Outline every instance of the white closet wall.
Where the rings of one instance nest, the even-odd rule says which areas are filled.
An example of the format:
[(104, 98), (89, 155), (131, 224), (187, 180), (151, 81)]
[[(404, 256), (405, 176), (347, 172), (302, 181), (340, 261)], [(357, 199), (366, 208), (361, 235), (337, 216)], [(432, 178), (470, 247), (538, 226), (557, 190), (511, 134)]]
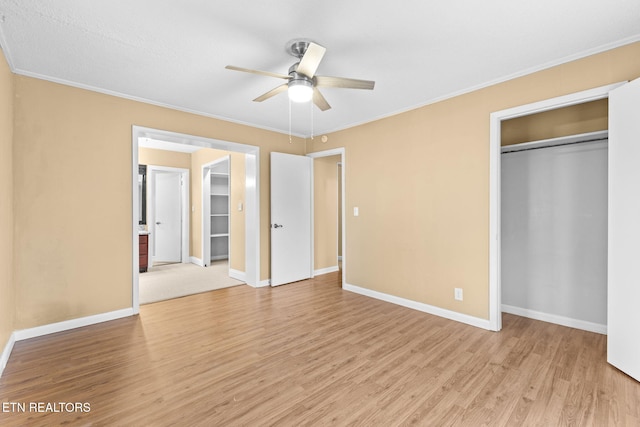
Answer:
[(606, 326), (607, 288), (607, 140), (505, 153), (502, 154), (501, 225), (501, 281), (503, 305)]

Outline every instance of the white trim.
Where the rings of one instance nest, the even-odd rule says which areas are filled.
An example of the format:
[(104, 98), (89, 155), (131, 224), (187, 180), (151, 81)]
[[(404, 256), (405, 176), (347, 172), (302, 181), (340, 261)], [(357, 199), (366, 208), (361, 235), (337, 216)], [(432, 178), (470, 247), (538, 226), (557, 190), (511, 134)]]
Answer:
[(607, 98), (610, 91), (626, 82), (620, 82), (571, 94), (511, 108), (491, 113), (490, 118), (489, 163), (490, 170), (489, 181), (489, 309), (489, 321), (491, 330), (498, 331), (502, 329), (501, 312), (501, 295), (500, 272), (501, 253), (500, 240), (501, 236), (500, 227), (500, 221), (501, 201), (500, 197), (501, 139), (501, 122), (505, 120), (597, 100)]
[(16, 331), (14, 333), (16, 341), (19, 341), (69, 330), (113, 320), (131, 316), (135, 314), (132, 308), (128, 308), (115, 311), (79, 318), (64, 321)]
[(566, 317), (542, 312), (503, 304), (502, 307), (502, 312), (512, 314), (537, 320), (569, 327), (597, 333), (605, 335), (607, 334), (607, 326), (605, 325)]
[(331, 273), (338, 271), (339, 271), (339, 266), (335, 265), (337, 266), (333, 266), (325, 268), (314, 270), (314, 276), (326, 274)]
[[(315, 152), (309, 153), (306, 156), (313, 158), (327, 157), (337, 155), (341, 156), (340, 162), (342, 167), (340, 168), (341, 172), (341, 211), (340, 213), (342, 217), (342, 256), (338, 258), (342, 261), (342, 278), (343, 288), (346, 281), (347, 262), (346, 251), (346, 209), (345, 202), (346, 194), (345, 190), (346, 186), (345, 178), (346, 160), (346, 151), (344, 147)], [(312, 221), (312, 238), (313, 236), (314, 225)], [(312, 197), (312, 214), (313, 212), (313, 205), (314, 197)], [(312, 257), (312, 271), (314, 262)]]
[(312, 157), (309, 162), (310, 164), (310, 189), (309, 193), (310, 201), (310, 240), (309, 238), (310, 250), (309, 277), (314, 279), (315, 249), (315, 181), (315, 163)]
[(138, 180), (139, 170), (138, 138), (135, 137), (135, 130), (134, 128), (132, 138), (132, 196), (132, 247), (133, 251), (132, 268), (132, 307), (134, 314), (139, 314), (139, 271), (140, 267), (139, 258), (139, 223), (140, 219), (138, 210), (139, 200)]
[(201, 259), (194, 256), (190, 256), (190, 262), (193, 264), (197, 265), (201, 267), (204, 267), (204, 264), (202, 260)]
[(10, 336), (8, 342), (7, 342), (1, 355), (0, 356), (0, 378), (7, 364), (14, 346), (16, 340), (14, 331)]
[(256, 284), (255, 285), (247, 283), (248, 284), (253, 287), (256, 288), (266, 287), (270, 287), (271, 281), (270, 279), (265, 279), (267, 280), (262, 280), (260, 281)]
[(246, 274), (245, 272), (229, 268), (229, 276), (234, 279), (244, 282), (246, 282)]
[(245, 192), (245, 266), (246, 283), (253, 286), (260, 286), (261, 265), (260, 238), (260, 160), (260, 151), (259, 147), (254, 147), (253, 154), (249, 153), (245, 156), (245, 169), (246, 173)]
[(418, 302), (368, 289), (348, 284), (344, 284), (342, 289), (352, 292), (377, 299), (423, 312), (463, 323), (483, 329), (491, 330), (489, 320), (478, 318), (457, 312)]

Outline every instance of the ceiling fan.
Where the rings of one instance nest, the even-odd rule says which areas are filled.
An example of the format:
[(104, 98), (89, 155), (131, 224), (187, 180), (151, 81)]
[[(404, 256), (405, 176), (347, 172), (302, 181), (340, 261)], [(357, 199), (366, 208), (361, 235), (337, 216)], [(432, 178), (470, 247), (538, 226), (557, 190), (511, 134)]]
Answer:
[(307, 102), (312, 100), (320, 110), (325, 111), (332, 108), (317, 88), (327, 87), (373, 90), (375, 81), (337, 77), (321, 76), (316, 76), (315, 73), (326, 51), (324, 47), (307, 40), (294, 40), (288, 43), (287, 52), (299, 60), (290, 67), (287, 75), (276, 73), (250, 69), (229, 65), (224, 68), (228, 69), (283, 79), (289, 81), (277, 87), (254, 99), (255, 102), (261, 102), (287, 90), (290, 99), (295, 102)]

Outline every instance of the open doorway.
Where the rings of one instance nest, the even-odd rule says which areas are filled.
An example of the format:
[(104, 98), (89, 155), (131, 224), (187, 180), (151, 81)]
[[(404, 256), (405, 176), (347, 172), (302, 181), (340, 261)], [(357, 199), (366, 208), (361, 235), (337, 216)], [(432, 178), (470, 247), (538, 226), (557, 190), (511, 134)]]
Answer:
[(148, 235), (148, 252), (147, 265), (149, 269), (161, 264), (185, 263), (189, 262), (189, 170), (184, 168), (165, 167), (152, 164), (145, 164), (147, 176), (145, 180), (147, 184), (146, 192), (147, 196), (146, 217), (146, 227), (140, 227), (140, 233)]
[(340, 187), (340, 177), (341, 171), (339, 167), (341, 158), (340, 154), (339, 155), (314, 158), (313, 167), (313, 192), (314, 204), (313, 220), (314, 228), (314, 276), (339, 271), (340, 267), (341, 248), (340, 233), (341, 212)]
[[(168, 162), (175, 162), (181, 157), (191, 171), (193, 167), (192, 154), (200, 152), (210, 156), (212, 151), (221, 152), (228, 157), (237, 154), (242, 163), (243, 179), (237, 181), (242, 181), (242, 200), (243, 212), (242, 233), (239, 233), (242, 240), (238, 247), (242, 252), (242, 271), (236, 270), (237, 275), (241, 275), (242, 282), (255, 286), (260, 286), (259, 273), (259, 207), (258, 164), (257, 160), (259, 153), (258, 147), (194, 136), (134, 126), (132, 135), (133, 159), (137, 176), (139, 169), (138, 164), (140, 156), (139, 148), (151, 142), (164, 153), (164, 160), (154, 160), (155, 163)], [(201, 247), (202, 226), (201, 215), (201, 180), (200, 173), (191, 172), (191, 188), (187, 216), (191, 218), (188, 234), (191, 238), (189, 246), (189, 256), (182, 265), (192, 266), (198, 270), (203, 270)], [(138, 205), (140, 190), (137, 181), (132, 193), (134, 223), (133, 238), (134, 265), (133, 278), (133, 304), (135, 313), (139, 311), (140, 297), (140, 256), (142, 252), (139, 235), (143, 230), (149, 232), (148, 226), (139, 225), (150, 221), (141, 221), (140, 216), (143, 211)], [(224, 268), (227, 276), (229, 270), (228, 266)], [(178, 275), (184, 280), (185, 274)], [(194, 198), (194, 192), (199, 195)]]
[[(342, 284), (346, 283), (346, 274), (347, 262), (345, 246), (346, 239), (345, 230), (345, 148), (339, 148), (307, 154), (314, 159), (314, 187), (313, 208), (314, 216), (313, 220), (314, 228), (312, 235), (314, 251), (312, 256), (314, 276), (331, 272), (340, 271)], [(322, 254), (315, 254), (317, 250), (322, 250)], [(316, 179), (321, 179), (322, 183), (317, 183)], [(322, 218), (316, 216), (322, 212)]]

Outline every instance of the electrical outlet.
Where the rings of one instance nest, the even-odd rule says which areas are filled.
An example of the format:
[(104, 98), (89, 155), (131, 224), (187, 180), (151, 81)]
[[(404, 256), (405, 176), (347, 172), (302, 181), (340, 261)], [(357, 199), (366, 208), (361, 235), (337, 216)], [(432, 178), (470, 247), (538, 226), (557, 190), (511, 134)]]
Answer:
[(455, 300), (462, 301), (463, 299), (463, 292), (462, 288), (454, 288), (454, 296)]

